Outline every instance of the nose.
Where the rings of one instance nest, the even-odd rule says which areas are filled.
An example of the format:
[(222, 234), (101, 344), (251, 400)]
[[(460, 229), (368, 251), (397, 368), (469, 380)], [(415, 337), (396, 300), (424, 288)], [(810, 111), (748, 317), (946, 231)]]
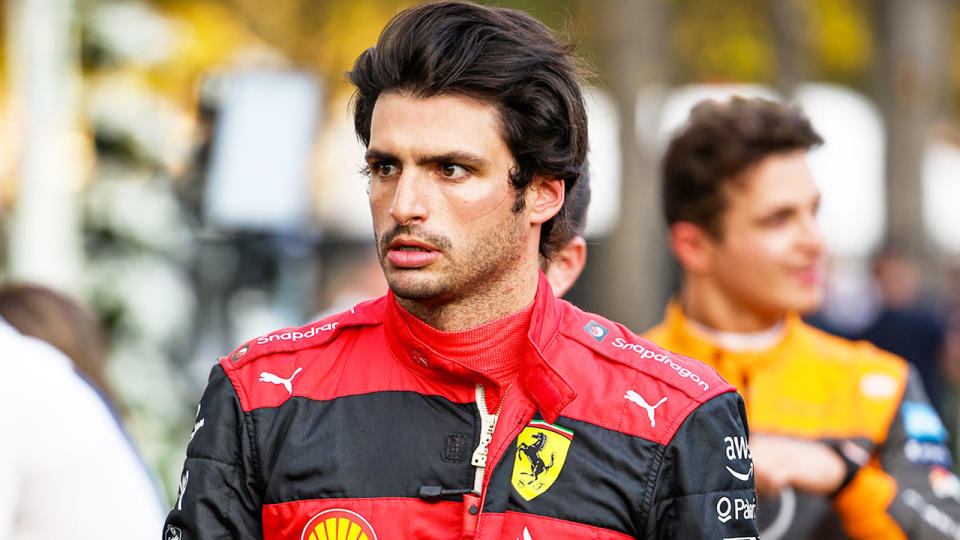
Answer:
[(824, 246), (824, 238), (819, 223), (815, 214), (811, 213), (804, 216), (802, 223), (801, 232), (799, 241), (802, 248), (807, 252), (814, 256), (818, 256), (823, 252)]
[(398, 180), (389, 212), (397, 224), (404, 225), (425, 221), (429, 214), (424, 185), (425, 179), (420, 178), (416, 172), (403, 172)]

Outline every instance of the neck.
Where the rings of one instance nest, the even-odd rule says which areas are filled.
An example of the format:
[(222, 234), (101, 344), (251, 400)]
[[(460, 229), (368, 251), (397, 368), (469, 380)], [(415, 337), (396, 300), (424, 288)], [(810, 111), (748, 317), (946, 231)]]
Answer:
[(422, 321), (436, 329), (448, 332), (460, 331), (474, 328), (519, 311), (533, 302), (537, 292), (538, 272), (535, 262), (504, 273), (501, 279), (491, 283), (478, 284), (469, 288), (462, 295), (452, 299), (442, 299), (418, 300), (396, 297), (397, 302), (406, 310)]
[(760, 332), (774, 327), (785, 319), (786, 312), (777, 310), (765, 311), (745, 303), (727, 293), (714, 283), (704, 279), (692, 278), (688, 276), (680, 297), (681, 306), (686, 317), (705, 327), (722, 332)]

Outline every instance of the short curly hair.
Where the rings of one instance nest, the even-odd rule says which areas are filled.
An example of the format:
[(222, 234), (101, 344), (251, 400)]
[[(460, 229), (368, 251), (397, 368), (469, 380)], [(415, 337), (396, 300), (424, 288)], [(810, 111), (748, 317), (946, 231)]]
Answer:
[[(498, 112), (502, 136), (516, 163), (508, 178), (519, 194), (515, 211), (522, 209), (522, 194), (537, 174), (563, 180), (568, 196), (582, 175), (588, 146), (587, 121), (578, 68), (572, 46), (563, 44), (546, 26), (522, 11), (457, 2), (439, 2), (414, 7), (398, 13), (384, 28), (376, 44), (358, 57), (347, 78), (356, 86), (353, 108), (356, 133), (365, 146), (369, 145), (372, 113), (378, 97), (385, 92), (407, 93), (419, 97), (453, 94), (464, 95), (494, 106)], [(554, 239), (566, 237), (572, 227), (567, 210), (562, 210), (542, 226), (539, 249), (548, 258), (562, 246)]]
[(722, 238), (721, 217), (727, 206), (725, 187), (736, 180), (741, 173), (771, 155), (799, 150), (806, 150), (823, 143), (822, 137), (813, 129), (810, 121), (798, 107), (758, 98), (735, 97), (726, 102), (704, 101), (694, 107), (687, 122), (673, 137), (665, 153), (662, 165), (662, 207), (668, 226), (680, 221), (692, 222), (716, 238)]

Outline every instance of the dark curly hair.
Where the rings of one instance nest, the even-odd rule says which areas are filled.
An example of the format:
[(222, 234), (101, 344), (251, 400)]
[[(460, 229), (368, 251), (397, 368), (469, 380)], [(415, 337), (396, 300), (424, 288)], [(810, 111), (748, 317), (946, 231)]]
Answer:
[(799, 150), (807, 150), (824, 142), (799, 108), (759, 98), (735, 97), (728, 102), (704, 101), (694, 107), (687, 122), (673, 137), (666, 151), (662, 165), (662, 204), (668, 226), (680, 221), (693, 222), (717, 239), (722, 237), (720, 219), (727, 205), (725, 188), (737, 181), (740, 174), (770, 155)]
[[(386, 25), (376, 44), (359, 55), (348, 78), (356, 87), (354, 98), (354, 120), (356, 133), (365, 146), (369, 145), (372, 111), (380, 94), (389, 91), (425, 97), (447, 94), (464, 95), (494, 106), (498, 112), (502, 136), (516, 163), (508, 179), (519, 192), (515, 212), (523, 208), (523, 192), (537, 174), (563, 180), (568, 196), (582, 175), (588, 145), (587, 122), (578, 70), (572, 46), (562, 44), (546, 26), (522, 11), (457, 2), (440, 2), (419, 6), (400, 12)], [(541, 227), (540, 253), (548, 258), (561, 246), (553, 239), (566, 237), (571, 226), (568, 209), (564, 208)], [(554, 235), (553, 229), (560, 229), (564, 234)]]

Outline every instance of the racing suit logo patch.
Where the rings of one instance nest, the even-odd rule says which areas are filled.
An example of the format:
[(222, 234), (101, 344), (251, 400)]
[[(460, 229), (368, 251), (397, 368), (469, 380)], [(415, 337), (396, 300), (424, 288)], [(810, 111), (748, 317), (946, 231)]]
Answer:
[(356, 513), (345, 509), (329, 509), (316, 514), (306, 525), (301, 536), (301, 540), (376, 540), (377, 537), (372, 527), (363, 517)]
[(603, 340), (609, 332), (609, 330), (596, 322), (591, 320), (584, 328), (584, 330), (599, 342), (602, 342)]
[(571, 430), (542, 421), (533, 421), (525, 427), (517, 438), (517, 451), (511, 481), (515, 489), (528, 502), (548, 490), (556, 480), (564, 464), (574, 434)]

